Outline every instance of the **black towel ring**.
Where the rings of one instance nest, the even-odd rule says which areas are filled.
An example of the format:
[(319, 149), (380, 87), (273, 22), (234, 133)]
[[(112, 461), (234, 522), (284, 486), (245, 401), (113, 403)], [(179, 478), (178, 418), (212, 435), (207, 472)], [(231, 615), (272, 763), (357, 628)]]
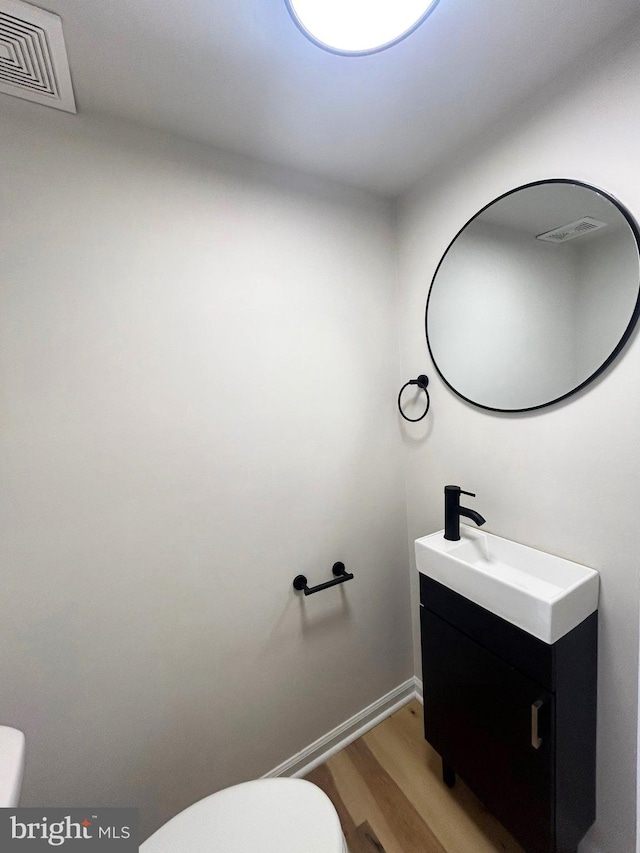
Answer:
[[(403, 418), (408, 421), (413, 422), (417, 422), (423, 419), (429, 411), (430, 403), (430, 398), (427, 389), (428, 383), (429, 381), (427, 375), (419, 375), (417, 379), (411, 380), (403, 385), (398, 396), (398, 408)], [(425, 392), (426, 398), (426, 408), (422, 415), (417, 418), (410, 418), (404, 413), (401, 404), (401, 398), (403, 391), (410, 385), (416, 385)]]

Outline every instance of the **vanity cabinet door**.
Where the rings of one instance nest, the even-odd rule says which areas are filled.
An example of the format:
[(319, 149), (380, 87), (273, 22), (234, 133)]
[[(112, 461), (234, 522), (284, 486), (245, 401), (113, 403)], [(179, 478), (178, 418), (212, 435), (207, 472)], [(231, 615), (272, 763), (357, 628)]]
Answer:
[[(554, 696), (426, 608), (421, 606), (425, 736), (447, 764), (451, 766), (529, 853), (549, 853), (554, 850)], [(536, 719), (538, 740), (532, 744)]]

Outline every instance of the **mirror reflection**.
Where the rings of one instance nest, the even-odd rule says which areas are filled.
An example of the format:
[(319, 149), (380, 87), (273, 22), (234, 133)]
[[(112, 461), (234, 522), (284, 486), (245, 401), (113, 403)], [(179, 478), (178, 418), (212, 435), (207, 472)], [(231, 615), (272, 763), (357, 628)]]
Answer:
[(526, 185), (494, 201), (473, 217), (450, 244), (436, 271), (429, 294), (426, 319), (427, 340), (434, 363), (445, 382), (462, 397), (479, 406), (504, 411), (520, 411), (548, 405), (578, 390), (598, 375), (620, 351), (637, 320), (640, 278), (637, 228), (629, 213), (606, 193), (576, 182), (557, 180)]

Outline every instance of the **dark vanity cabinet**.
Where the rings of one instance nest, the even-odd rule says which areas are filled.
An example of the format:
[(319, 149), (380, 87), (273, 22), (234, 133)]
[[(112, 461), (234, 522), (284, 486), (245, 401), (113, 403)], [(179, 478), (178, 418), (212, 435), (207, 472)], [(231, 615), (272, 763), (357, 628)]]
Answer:
[(595, 818), (596, 679), (597, 671), (597, 611), (552, 645), (545, 643), (431, 579), (420, 574), (425, 738), (442, 757), (444, 781), (452, 785), (457, 773), (529, 853), (575, 853), (579, 842)]

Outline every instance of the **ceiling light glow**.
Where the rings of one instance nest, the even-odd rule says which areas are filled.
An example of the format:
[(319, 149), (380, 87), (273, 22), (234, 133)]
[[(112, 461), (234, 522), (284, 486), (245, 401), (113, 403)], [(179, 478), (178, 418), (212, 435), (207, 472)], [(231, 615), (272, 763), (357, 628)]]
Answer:
[(293, 19), (305, 35), (321, 47), (337, 53), (352, 54), (365, 54), (380, 51), (398, 42), (414, 30), (434, 8), (438, 0), (285, 0)]

